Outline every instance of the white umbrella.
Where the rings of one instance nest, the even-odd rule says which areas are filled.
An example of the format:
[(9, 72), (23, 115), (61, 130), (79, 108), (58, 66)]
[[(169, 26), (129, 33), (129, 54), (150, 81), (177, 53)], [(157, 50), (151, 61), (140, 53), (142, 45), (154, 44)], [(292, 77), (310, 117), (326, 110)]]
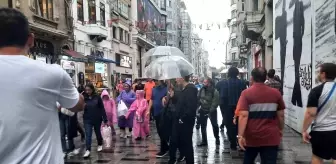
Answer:
[(191, 63), (190, 64), (187, 60), (180, 56), (164, 56), (158, 58), (153, 61), (146, 67), (145, 68), (144, 73), (147, 78), (150, 78), (158, 80), (162, 80), (178, 78), (193, 74), (194, 72), (194, 68)]
[(180, 56), (186, 59), (186, 57), (183, 52), (179, 49), (175, 47), (167, 46), (159, 46), (154, 48), (153, 48), (146, 52), (142, 58), (145, 64), (145, 67), (149, 65), (152, 61), (160, 57), (167, 56)]

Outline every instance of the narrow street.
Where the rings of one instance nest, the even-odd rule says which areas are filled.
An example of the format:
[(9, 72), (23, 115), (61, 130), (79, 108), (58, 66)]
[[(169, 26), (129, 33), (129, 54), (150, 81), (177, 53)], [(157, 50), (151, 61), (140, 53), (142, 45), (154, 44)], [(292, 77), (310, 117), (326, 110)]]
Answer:
[[(161, 159), (156, 158), (155, 155), (158, 152), (159, 138), (156, 132), (154, 123), (151, 123), (152, 137), (143, 141), (136, 141), (129, 139), (121, 139), (118, 137), (115, 138), (113, 148), (109, 150), (105, 150), (100, 153), (95, 152), (97, 144), (94, 138), (93, 141), (94, 143), (92, 149), (91, 158), (87, 159), (82, 159), (82, 153), (78, 156), (67, 158), (65, 164), (94, 164), (98, 163), (111, 164), (166, 164), (169, 158), (168, 156)], [(228, 142), (224, 142), (223, 137), (224, 132), (221, 132), (221, 145), (216, 148), (215, 142), (215, 138), (213, 137), (210, 120), (207, 128), (209, 144), (208, 147), (204, 147), (200, 148), (196, 146), (197, 142), (201, 140), (200, 130), (194, 130), (194, 138), (195, 163), (200, 164), (213, 164), (217, 163), (232, 164), (242, 164), (243, 153), (238, 157), (231, 158), (233, 157), (229, 154), (223, 153), (224, 147), (228, 147)], [(292, 164), (296, 163), (303, 164), (309, 164), (310, 156), (310, 146), (301, 143), (301, 138), (299, 134), (288, 127), (285, 128), (283, 139), (278, 158), (278, 164)], [(84, 143), (80, 142), (78, 137), (77, 139), (77, 145), (81, 145), (82, 149), (84, 149)], [(218, 116), (220, 121), (222, 116)]]

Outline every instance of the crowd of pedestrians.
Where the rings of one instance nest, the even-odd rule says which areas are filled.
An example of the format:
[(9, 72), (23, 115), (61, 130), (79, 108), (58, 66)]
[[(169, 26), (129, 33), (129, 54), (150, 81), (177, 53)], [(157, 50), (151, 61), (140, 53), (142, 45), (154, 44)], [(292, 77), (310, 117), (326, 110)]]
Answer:
[[(215, 84), (211, 78), (205, 78), (203, 82), (196, 80), (192, 84), (190, 75), (172, 80), (156, 80), (150, 79), (143, 85), (140, 80), (133, 83), (121, 80), (116, 88), (117, 94), (115, 99), (105, 89), (101, 94), (97, 93), (95, 87), (89, 82), (76, 88), (70, 77), (60, 66), (47, 64), (32, 60), (24, 56), (34, 44), (34, 35), (29, 32), (29, 22), (23, 14), (14, 9), (0, 8), (0, 75), (1, 79), (0, 110), (0, 163), (44, 163), (57, 164), (64, 163), (64, 155), (77, 155), (79, 151), (73, 140), (79, 132), (85, 143), (86, 149), (83, 157), (89, 157), (91, 152), (92, 134), (94, 130), (98, 142), (97, 152), (103, 151), (103, 137), (101, 131), (101, 127), (111, 127), (111, 134), (115, 136), (118, 132), (121, 138), (140, 140), (150, 138), (149, 120), (155, 120), (156, 128), (160, 138), (160, 152), (156, 153), (158, 158), (169, 154), (169, 163), (173, 164), (185, 160), (187, 164), (194, 164), (193, 135), (196, 119), (201, 129), (202, 139), (198, 146), (208, 146), (206, 128), (209, 117), (217, 145), (220, 145), (219, 130), (226, 130), (228, 139), (230, 143), (229, 152), (233, 154), (238, 151), (244, 151), (244, 164), (253, 164), (259, 153), (262, 163), (269, 164), (275, 164), (284, 128), (284, 115), (285, 105), (282, 97), (283, 89), (282, 82), (275, 74), (275, 69), (267, 70), (263, 68), (253, 68), (250, 83), (240, 78), (238, 68), (232, 67), (228, 70), (228, 78), (222, 80)], [(312, 149), (312, 164), (321, 164), (326, 159), (336, 160), (336, 96), (335, 89), (336, 65), (331, 63), (325, 63), (320, 66), (318, 77), (321, 84), (312, 89), (308, 97), (307, 109), (305, 113), (302, 132), (302, 138), (304, 142), (311, 143)], [(80, 126), (77, 115), (79, 111), (84, 111), (83, 117), (84, 129)], [(224, 121), (218, 127), (217, 114), (218, 105)], [(117, 131), (114, 127), (116, 123), (121, 131)], [(176, 158), (178, 150), (180, 156)], [(310, 134), (307, 130), (311, 127)]]

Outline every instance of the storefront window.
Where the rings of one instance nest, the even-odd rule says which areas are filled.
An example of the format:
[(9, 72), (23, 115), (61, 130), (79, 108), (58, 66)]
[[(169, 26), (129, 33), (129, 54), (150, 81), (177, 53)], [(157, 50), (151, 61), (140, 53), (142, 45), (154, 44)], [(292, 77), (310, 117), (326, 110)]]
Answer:
[(93, 84), (99, 89), (106, 88), (104, 89), (108, 88), (108, 65), (105, 63), (101, 63), (98, 62), (94, 63), (86, 63), (85, 68), (85, 78), (87, 82), (91, 82)]

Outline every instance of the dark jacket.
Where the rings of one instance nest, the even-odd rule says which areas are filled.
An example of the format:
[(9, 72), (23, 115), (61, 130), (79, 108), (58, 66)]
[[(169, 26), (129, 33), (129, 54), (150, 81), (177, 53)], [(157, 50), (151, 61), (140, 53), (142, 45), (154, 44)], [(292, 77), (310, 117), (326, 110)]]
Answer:
[(68, 123), (65, 124), (67, 125), (66, 130), (66, 134), (69, 139), (73, 139), (73, 138), (77, 137), (78, 133), (77, 132), (77, 124), (78, 122), (77, 117), (77, 113), (74, 113), (76, 114), (72, 116), (68, 116), (59, 112), (59, 117), (60, 121), (64, 121)]
[(198, 97), (197, 99), (198, 90), (195, 86), (194, 84), (188, 84), (181, 92), (177, 100), (176, 109), (178, 113), (178, 118), (182, 120), (183, 122), (188, 121), (194, 121), (196, 116), (197, 105)]
[(86, 120), (91, 121), (96, 123), (104, 121), (105, 122), (107, 122), (107, 117), (105, 112), (104, 105), (100, 96), (99, 95), (95, 95), (91, 96), (92, 97), (86, 95), (84, 101), (85, 99), (86, 106), (85, 104), (83, 119)]
[(219, 94), (217, 90), (213, 87), (202, 87), (199, 92), (198, 97), (198, 101), (200, 108), (201, 106), (201, 111), (205, 112), (206, 113), (212, 112), (216, 111), (219, 104)]

